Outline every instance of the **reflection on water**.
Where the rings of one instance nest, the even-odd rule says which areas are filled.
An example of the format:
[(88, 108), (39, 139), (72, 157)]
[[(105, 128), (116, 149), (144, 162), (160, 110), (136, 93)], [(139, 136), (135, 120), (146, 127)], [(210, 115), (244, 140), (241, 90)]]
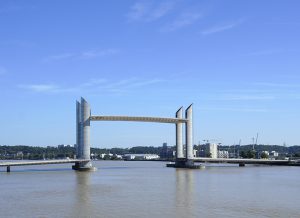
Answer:
[(194, 197), (195, 192), (194, 191), (194, 185), (193, 170), (187, 169), (176, 169), (176, 184), (175, 188), (176, 194), (176, 207), (175, 205), (176, 213), (176, 217), (192, 217), (194, 213), (193, 207)]
[(169, 218), (209, 217), (300, 217), (299, 203), (300, 199), (300, 167), (271, 167), (265, 166), (259, 167), (247, 166), (249, 167), (217, 166), (211, 165), (203, 170), (196, 170), (167, 168), (163, 162), (143, 162), (99, 161), (94, 163), (99, 170), (95, 172), (79, 172), (71, 170), (71, 165), (24, 167), (20, 167), (17, 172), (13, 171), (9, 174), (2, 171), (0, 175), (0, 185), (1, 189), (0, 198), (0, 217), (98, 217), (112, 218), (117, 217), (165, 217)]
[(72, 211), (73, 215), (70, 217), (92, 217), (93, 212), (94, 210), (94, 206), (92, 201), (91, 200), (91, 185), (90, 181), (92, 172), (81, 172), (75, 171), (76, 177), (75, 184), (74, 207)]

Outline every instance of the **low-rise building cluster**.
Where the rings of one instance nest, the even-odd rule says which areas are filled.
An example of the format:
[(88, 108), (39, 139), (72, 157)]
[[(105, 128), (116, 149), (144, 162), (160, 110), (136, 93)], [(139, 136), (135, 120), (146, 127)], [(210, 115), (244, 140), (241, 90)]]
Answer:
[(91, 159), (96, 160), (100, 159), (109, 160), (156, 160), (160, 159), (160, 156), (156, 154), (126, 154), (122, 155), (116, 154), (106, 153), (102, 153), (98, 155), (97, 155), (93, 153), (91, 155)]

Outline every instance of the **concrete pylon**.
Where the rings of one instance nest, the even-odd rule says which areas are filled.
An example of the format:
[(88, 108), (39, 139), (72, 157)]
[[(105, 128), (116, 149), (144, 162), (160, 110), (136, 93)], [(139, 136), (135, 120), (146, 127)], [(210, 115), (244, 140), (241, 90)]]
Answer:
[(77, 151), (79, 160), (80, 159), (84, 159), (88, 160), (88, 161), (75, 164), (72, 169), (86, 171), (86, 170), (90, 171), (90, 170), (94, 171), (96, 168), (92, 167), (92, 164), (90, 160), (90, 120), (91, 112), (90, 107), (87, 101), (83, 98), (81, 98), (81, 103), (77, 102), (76, 105), (76, 117), (77, 123), (76, 121), (77, 126), (76, 131), (76, 140), (78, 144), (78, 149)]
[[(180, 150), (180, 143), (182, 143), (182, 127), (183, 126), (177, 125), (181, 123), (176, 123), (176, 136), (177, 154), (175, 163), (168, 163), (166, 167), (184, 168), (193, 169), (201, 169), (205, 168), (204, 166), (195, 164), (194, 162), (193, 147), (193, 105), (191, 104), (185, 111), (185, 120), (184, 118), (185, 126), (185, 138), (186, 150), (185, 157), (180, 156), (182, 150), (182, 156), (184, 156), (183, 154), (183, 150), (184, 149)], [(182, 118), (182, 108), (180, 108), (176, 113), (176, 118)], [(181, 125), (183, 125), (182, 122)]]
[[(183, 140), (182, 136), (183, 130), (183, 123), (179, 122), (177, 123), (176, 124), (176, 158), (184, 158), (183, 147)], [(176, 118), (181, 119), (183, 118), (183, 107), (181, 107), (176, 113)]]
[[(80, 145), (81, 143), (81, 149), (80, 149), (82, 153), (81, 158), (84, 159), (90, 159), (90, 118), (91, 114), (90, 107), (87, 101), (83, 98), (81, 98), (81, 111), (80, 109), (81, 115), (81, 123), (80, 128), (81, 136), (81, 140)], [(83, 169), (87, 168), (88, 169), (92, 167), (92, 165), (90, 161), (89, 162), (83, 163), (80, 164), (80, 168)]]
[(193, 113), (192, 104), (186, 109), (185, 114), (185, 118), (187, 119), (186, 126), (186, 165), (189, 165), (187, 166), (193, 165), (193, 161), (192, 160), (194, 156), (193, 155)]
[(76, 157), (78, 158), (82, 158), (81, 145), (81, 127), (80, 129), (81, 125), (81, 107), (80, 102), (76, 101)]
[(82, 130), (81, 128), (82, 139), (81, 143), (82, 149), (82, 158), (85, 159), (90, 159), (90, 115), (91, 117), (90, 107), (87, 101), (83, 98), (81, 98), (81, 118)]

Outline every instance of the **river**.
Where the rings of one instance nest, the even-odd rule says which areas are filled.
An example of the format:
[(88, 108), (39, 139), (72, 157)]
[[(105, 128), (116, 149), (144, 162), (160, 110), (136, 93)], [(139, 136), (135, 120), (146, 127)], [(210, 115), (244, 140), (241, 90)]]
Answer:
[(0, 168), (0, 217), (103, 217), (107, 218), (114, 217), (179, 217), (256, 217), (300, 217), (300, 168), (284, 166), (259, 166), (247, 165), (241, 168), (236, 165), (220, 164), (206, 164), (206, 169), (196, 170), (167, 168), (164, 162), (114, 161), (96, 161), (92, 164), (99, 169), (95, 172), (79, 172), (71, 170), (71, 164), (17, 167), (11, 167), (12, 173), (5, 173), (6, 168)]

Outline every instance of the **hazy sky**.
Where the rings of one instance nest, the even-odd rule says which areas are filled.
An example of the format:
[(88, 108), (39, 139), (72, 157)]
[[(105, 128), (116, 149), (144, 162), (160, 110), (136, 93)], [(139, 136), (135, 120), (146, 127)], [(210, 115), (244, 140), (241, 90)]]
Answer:
[[(288, 145), (300, 144), (300, 1), (296, 0), (196, 0), (144, 1), (122, 0), (92, 1), (56, 0), (30, 1), (0, 0), (0, 91), (1, 95), (0, 112), (0, 144), (51, 145), (75, 143), (75, 101), (82, 96), (89, 101), (94, 115), (129, 115), (173, 117), (179, 107), (194, 103), (194, 143), (207, 139), (225, 144), (238, 143), (241, 138), (243, 144), (252, 143), (252, 137), (259, 133), (258, 143)], [(93, 122), (91, 130), (91, 144), (96, 147), (131, 146), (147, 145), (158, 146), (165, 142), (172, 146), (175, 142), (175, 126), (170, 124), (111, 122)]]

